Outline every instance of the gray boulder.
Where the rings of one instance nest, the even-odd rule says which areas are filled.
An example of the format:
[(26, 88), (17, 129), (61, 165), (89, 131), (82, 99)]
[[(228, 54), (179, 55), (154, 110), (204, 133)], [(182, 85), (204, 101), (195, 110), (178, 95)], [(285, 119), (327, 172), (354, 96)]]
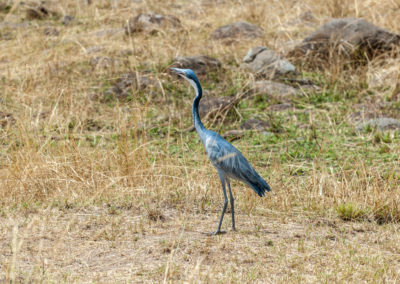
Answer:
[(400, 35), (388, 31), (362, 19), (356, 18), (342, 18), (330, 21), (319, 28), (303, 40), (301, 44), (294, 48), (289, 54), (290, 56), (301, 57), (303, 61), (305, 55), (314, 59), (321, 59), (321, 61), (312, 63), (329, 64), (326, 60), (327, 58), (340, 56), (345, 58), (361, 60), (365, 55), (370, 59), (378, 55), (391, 50), (400, 44)]
[(269, 122), (253, 118), (250, 118), (241, 125), (241, 129), (249, 130), (253, 130), (262, 131), (267, 129), (271, 126)]
[(257, 81), (252, 84), (251, 89), (251, 93), (254, 95), (265, 95), (272, 98), (279, 99), (287, 99), (293, 96), (301, 95), (301, 91), (288, 85), (282, 83), (276, 82), (269, 80), (260, 80), (262, 81)]
[(226, 40), (247, 39), (253, 39), (262, 36), (263, 30), (259, 27), (253, 24), (243, 21), (239, 21), (228, 25), (222, 26), (213, 31), (210, 37), (215, 40)]
[(222, 96), (218, 97), (205, 97), (200, 101), (199, 108), (199, 115), (202, 117), (217, 116), (227, 111), (232, 107), (235, 100), (233, 97), (227, 97)]
[(243, 67), (248, 69), (255, 74), (264, 76), (270, 79), (272, 79), (284, 74), (291, 72), (295, 72), (296, 70), (295, 66), (288, 61), (282, 58), (279, 54), (272, 50), (270, 50), (265, 47), (256, 47), (251, 49), (243, 59)]
[(179, 19), (174, 16), (170, 15), (164, 15), (152, 13), (145, 14), (140, 14), (130, 19), (125, 27), (125, 34), (128, 35), (139, 32), (143, 32), (151, 34), (157, 33), (163, 30), (167, 30), (174, 31), (180, 30), (183, 28)]
[(175, 58), (172, 67), (185, 68), (194, 70), (197, 75), (204, 75), (209, 71), (213, 71), (217, 70), (221, 67), (221, 63), (218, 59), (207, 56), (201, 55), (199, 56), (186, 56), (184, 57), (182, 56)]

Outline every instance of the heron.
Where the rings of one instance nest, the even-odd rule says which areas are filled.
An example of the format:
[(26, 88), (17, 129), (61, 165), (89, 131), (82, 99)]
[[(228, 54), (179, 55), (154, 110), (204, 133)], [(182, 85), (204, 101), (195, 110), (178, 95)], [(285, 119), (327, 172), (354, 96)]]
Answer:
[(192, 115), (194, 126), (203, 145), (209, 159), (217, 171), (221, 183), (224, 196), (224, 202), (221, 215), (216, 232), (206, 233), (208, 235), (215, 235), (225, 233), (224, 231), (220, 231), (225, 212), (227, 208), (228, 202), (226, 187), (227, 185), (229, 192), (229, 198), (231, 207), (232, 225), (232, 230), (235, 231), (234, 199), (230, 184), (230, 179), (235, 179), (243, 182), (255, 191), (260, 197), (264, 196), (266, 191), (271, 191), (270, 187), (266, 181), (258, 174), (241, 152), (228, 142), (216, 132), (206, 129), (201, 121), (199, 114), (199, 103), (202, 97), (202, 87), (196, 75), (193, 70), (189, 69), (171, 68), (176, 74), (182, 77), (189, 82), (194, 89), (196, 94), (192, 107)]

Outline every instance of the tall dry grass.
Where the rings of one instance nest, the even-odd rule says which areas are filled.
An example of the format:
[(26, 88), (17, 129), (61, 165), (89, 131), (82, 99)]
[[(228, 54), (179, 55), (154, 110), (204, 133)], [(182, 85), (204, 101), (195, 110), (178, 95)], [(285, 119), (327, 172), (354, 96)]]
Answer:
[[(161, 220), (170, 208), (181, 214), (217, 213), (222, 198), (216, 173), (205, 156), (194, 133), (182, 131), (191, 125), (190, 108), (193, 90), (168, 74), (167, 69), (175, 56), (204, 54), (217, 57), (225, 64), (217, 84), (209, 77), (204, 77), (204, 87), (210, 87), (211, 96), (226, 91), (234, 82), (244, 91), (254, 78), (239, 67), (243, 57), (253, 46), (265, 46), (283, 52), (287, 51), (287, 42), (299, 40), (316, 27), (334, 17), (361, 17), (392, 31), (400, 31), (399, 1), (317, 1), (161, 1), (94, 1), (90, 6), (81, 1), (66, 0), (52, 5), (59, 13), (75, 15), (75, 22), (70, 26), (61, 26), (58, 19), (33, 20), (29, 25), (13, 28), (2, 26), (1, 33), (11, 38), (0, 42), (0, 111), (13, 115), (0, 129), (0, 213), (23, 212), (28, 215), (48, 208), (90, 208), (94, 206), (109, 206), (126, 209), (156, 221)], [(304, 105), (315, 115), (306, 127), (304, 137), (313, 136), (308, 131), (314, 123), (322, 125), (316, 138), (321, 150), (313, 158), (291, 159), (289, 146), (296, 140), (288, 136), (267, 147), (260, 143), (251, 143), (253, 136), (234, 142), (269, 182), (274, 191), (262, 200), (238, 183), (233, 185), (239, 213), (255, 216), (295, 216), (365, 220), (377, 223), (395, 223), (400, 221), (400, 201), (398, 193), (400, 186), (400, 159), (385, 159), (384, 151), (400, 154), (399, 144), (376, 142), (376, 132), (353, 135), (345, 117), (337, 117), (337, 112), (347, 103), (345, 99), (324, 109), (318, 109), (311, 103)], [(122, 33), (97, 35), (104, 30), (122, 27), (131, 16), (148, 11), (175, 15), (180, 18), (185, 30), (179, 33), (163, 32), (156, 36), (140, 34), (128, 37)], [(161, 86), (155, 95), (134, 90), (130, 100), (103, 102), (91, 99), (92, 94), (102, 94), (122, 73), (149, 71)], [(341, 69), (340, 62), (334, 62), (329, 69), (316, 71), (315, 77), (324, 77), (322, 89), (342, 93), (350, 89), (360, 101), (374, 90), (364, 88), (365, 71)], [(216, 27), (238, 20), (246, 20), (262, 27), (266, 34), (262, 38), (229, 45), (209, 40), (209, 35)], [(0, 12), (0, 21), (21, 23), (26, 15), (18, 1), (5, 1), (13, 8)], [(237, 113), (223, 122), (206, 124), (217, 131), (239, 127), (243, 114), (255, 105), (236, 109)], [(295, 28), (284, 25), (306, 11), (311, 11), (316, 18), (314, 25)], [(111, 66), (103, 67), (90, 64), (94, 56), (110, 57), (116, 61)], [(320, 156), (331, 148), (339, 153), (333, 162)], [(59, 29), (59, 36), (46, 36), (43, 31), (48, 25)], [(297, 122), (296, 114), (287, 114), (285, 124), (288, 129)], [(375, 91), (373, 98), (384, 102), (385, 91)], [(382, 156), (371, 157), (364, 152), (382, 149)], [(97, 54), (87, 53), (94, 46), (104, 48)], [(390, 134), (392, 141), (399, 142), (397, 134)], [(167, 279), (173, 269), (163, 269)], [(351, 107), (340, 114), (350, 115)]]

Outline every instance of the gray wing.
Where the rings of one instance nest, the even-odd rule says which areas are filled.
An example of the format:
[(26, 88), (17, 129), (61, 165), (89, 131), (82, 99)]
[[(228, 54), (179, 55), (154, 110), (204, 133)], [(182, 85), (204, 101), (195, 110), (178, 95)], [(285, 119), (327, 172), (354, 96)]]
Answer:
[(216, 133), (213, 135), (206, 138), (204, 145), (208, 156), (212, 163), (217, 169), (222, 171), (229, 177), (243, 181), (251, 187), (255, 192), (261, 196), (265, 195), (265, 190), (270, 191), (270, 187), (259, 175), (242, 154), (242, 153)]
[(255, 171), (247, 160), (234, 146), (229, 143), (224, 139), (217, 134), (213, 137), (208, 138), (205, 145), (206, 151), (211, 161), (216, 168), (225, 172), (228, 176), (245, 181), (248, 178), (250, 178), (254, 175)]

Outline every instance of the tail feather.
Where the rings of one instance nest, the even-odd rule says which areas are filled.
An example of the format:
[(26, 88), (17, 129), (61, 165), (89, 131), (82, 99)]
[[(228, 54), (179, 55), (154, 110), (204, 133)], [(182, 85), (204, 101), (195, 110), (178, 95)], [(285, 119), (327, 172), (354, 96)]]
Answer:
[(263, 179), (260, 177), (259, 176), (256, 182), (254, 182), (248, 183), (251, 188), (261, 197), (263, 197), (264, 196), (266, 191), (271, 191), (271, 189), (267, 182)]

